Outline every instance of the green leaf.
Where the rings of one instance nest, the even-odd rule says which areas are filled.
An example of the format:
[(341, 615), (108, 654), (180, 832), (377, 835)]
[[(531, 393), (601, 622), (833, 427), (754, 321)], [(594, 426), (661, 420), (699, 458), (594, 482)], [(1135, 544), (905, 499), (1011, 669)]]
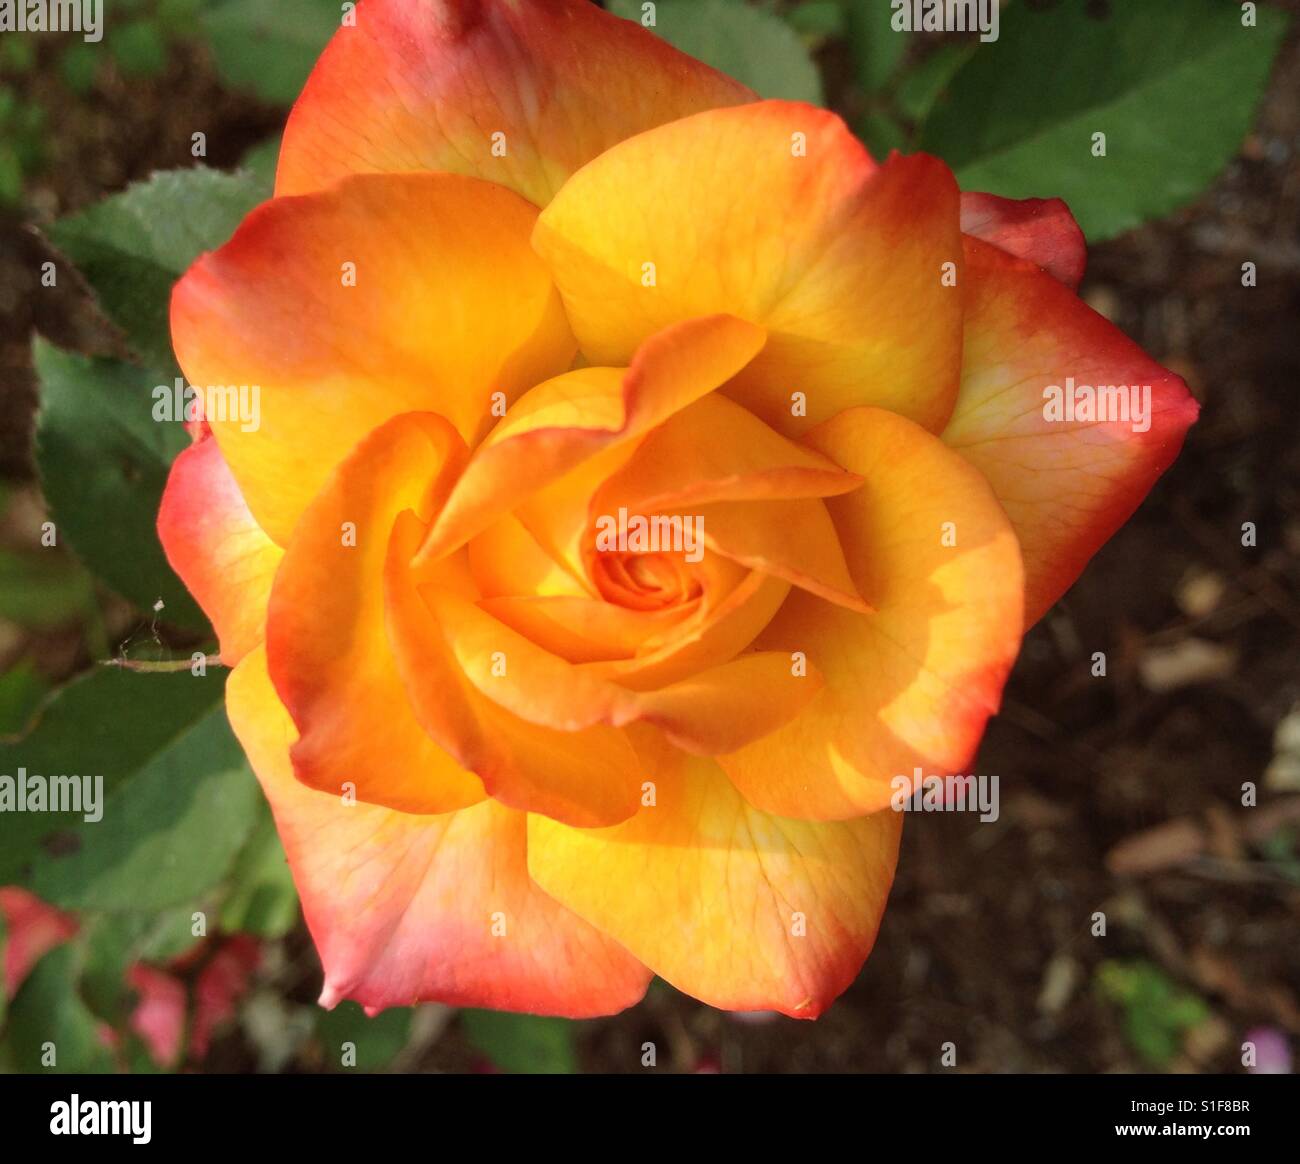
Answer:
[(0, 548), (0, 617), (26, 628), (44, 630), (60, 627), (84, 618), (93, 607), (93, 588), (90, 578), (76, 561), (53, 548), (28, 551), (17, 551)]
[(192, 36), (195, 23), (199, 18), (207, 0), (157, 0), (157, 18), (160, 25), (168, 34), (176, 36)]
[[(0, 740), (0, 776), (17, 777), (19, 767), (40, 775), (103, 775), (105, 796), (112, 794), (221, 700), (225, 678), (214, 673), (203, 677), (142, 675), (114, 668), (102, 668), (73, 681), (56, 692), (44, 706), (32, 730), (20, 740)], [(56, 829), (77, 828), (82, 822), (82, 813), (8, 813), (0, 814), (0, 884), (13, 882), (32, 858), (40, 841)]]
[(865, 113), (855, 125), (855, 130), (867, 145), (870, 152), (876, 159), (885, 159), (892, 150), (905, 150), (908, 140), (906, 132), (894, 119), (884, 113)]
[(848, 0), (846, 14), (849, 42), (860, 87), (868, 94), (875, 93), (887, 84), (897, 69), (906, 51), (910, 39), (907, 34), (896, 31), (891, 27), (893, 8), (876, 0)]
[(122, 329), (136, 354), (147, 364), (173, 375), (174, 364), (168, 322), (171, 287), (199, 255), (223, 244), (251, 209), (263, 200), (263, 189), (253, 176), (196, 168), (158, 173), (76, 216), (57, 221), (49, 230), (51, 239), (88, 279), (109, 318)]
[(37, 670), (31, 660), (22, 660), (0, 676), (0, 737), (18, 734), (26, 728), (41, 702), (49, 692), (49, 683)]
[(257, 825), (237, 860), (230, 876), (230, 891), (221, 908), (219, 928), (227, 933), (244, 932), (268, 939), (281, 937), (292, 929), (298, 919), (298, 898), (290, 870), (269, 809), (263, 806)]
[(274, 192), (275, 179), (282, 138), (278, 136), (249, 149), (240, 160), (240, 168), (250, 173), (257, 182), (264, 199), (270, 199)]
[(98, 70), (100, 58), (96, 45), (82, 40), (76, 40), (67, 44), (59, 59), (59, 71), (65, 85), (76, 95), (83, 96), (89, 93), (94, 84)]
[(12, 148), (0, 142), (0, 204), (14, 204), (20, 199), (23, 189), (23, 170), (21, 162)]
[(201, 942), (207, 935), (194, 933), (193, 911), (187, 904), (160, 911), (153, 917), (143, 934), (135, 960), (161, 964), (166, 964), (185, 954)]
[(150, 19), (138, 19), (113, 29), (108, 39), (112, 55), (124, 77), (152, 77), (160, 75), (167, 67), (167, 47), (161, 31)]
[[(24, 1074), (65, 1073), (106, 1073), (115, 1069), (112, 1057), (99, 1038), (98, 1022), (78, 993), (79, 959), (77, 947), (69, 944), (55, 949), (41, 959), (20, 988), (10, 1007), (7, 1035), (14, 1068)], [(44, 1061), (48, 1044), (52, 1044), (55, 1061), (51, 1066)]]
[(36, 54), (35, 43), (39, 38), (28, 35), (13, 35), (0, 38), (0, 69), (16, 75), (22, 75), (31, 71), (36, 63)]
[(894, 94), (895, 105), (904, 116), (917, 123), (923, 123), (939, 99), (943, 96), (953, 79), (972, 57), (978, 48), (978, 42), (965, 41), (943, 43), (913, 67), (909, 68), (899, 83)]
[(37, 457), (44, 493), (61, 542), (66, 541), (94, 574), (143, 610), (152, 612), (159, 598), (164, 604), (158, 615), (163, 621), (203, 630), (208, 621), (169, 566), (156, 533), (157, 513), (172, 459), (189, 443), (182, 422), (153, 420), (153, 389), (171, 383), (161, 376), (121, 362), (88, 359), (65, 352), (38, 338), (33, 345), (33, 357), (42, 392), (37, 434)]
[[(1008, 197), (1057, 196), (1065, 198), (1091, 241), (1106, 239), (1196, 199), (1234, 154), (1250, 125), (1288, 21), (1280, 13), (1260, 5), (1257, 27), (1242, 27), (1240, 6), (1212, 0), (1145, 0), (1141, 3), (1111, 4), (1106, 19), (1090, 16), (1085, 0), (1067, 0), (1044, 13), (1018, 6), (1005, 13), (998, 42), (981, 46), (952, 82), (945, 100), (928, 119), (919, 146), (944, 158), (952, 166), (963, 189), (982, 190)], [(1106, 157), (1093, 157), (1093, 134), (1106, 134)]]
[(82, 916), (82, 929), (76, 940), (83, 952), (81, 992), (92, 1011), (115, 1027), (120, 1027), (128, 1016), (135, 997), (127, 979), (128, 969), (142, 961), (162, 966), (185, 953), (201, 940), (192, 934), (192, 910), (187, 906), (153, 912), (88, 914)]
[(794, 29), (802, 34), (819, 40), (837, 37), (843, 34), (845, 26), (845, 12), (842, 0), (806, 0), (785, 13), (785, 19)]
[[(824, 99), (820, 76), (805, 44), (795, 30), (770, 12), (748, 6), (741, 0), (659, 0), (655, 9), (657, 24), (652, 30), (679, 49), (749, 86), (765, 98), (778, 98), (822, 104)], [(640, 22), (642, 14), (641, 0), (614, 0), (608, 7), (617, 15)]]
[(221, 707), (215, 707), (148, 761), (131, 779), (104, 800), (102, 821), (84, 821), (75, 828), (76, 851), (65, 855), (38, 854), (33, 867), (33, 892), (62, 908), (149, 911), (185, 904), (198, 909), (202, 898), (222, 881), (257, 820), (260, 793)]
[(99, 915), (85, 924), (77, 940), (83, 949), (83, 965), (80, 989), (89, 1007), (96, 1015), (115, 1026), (119, 1025), (127, 1018), (131, 994), (126, 979), (127, 970), (135, 963), (142, 936), (151, 921), (147, 915)]
[[(331, 1011), (321, 1011), (316, 1031), (322, 1045), (326, 1062), (331, 1069), (370, 1072), (384, 1070), (403, 1049), (409, 1036), (412, 1012), (409, 1008), (390, 1008), (368, 1019), (362, 1008), (347, 1000)], [(345, 1043), (352, 1043), (355, 1050), (355, 1064), (344, 1067)]]
[(579, 1070), (575, 1042), (576, 1023), (565, 1019), (482, 1010), (465, 1009), (460, 1016), (467, 1039), (502, 1071), (524, 1074), (573, 1074)]
[(341, 25), (342, 5), (335, 0), (212, 0), (200, 20), (221, 77), (232, 87), (248, 90), (267, 101), (285, 106), (295, 101), (324, 46)]
[(1123, 1011), (1123, 1029), (1130, 1046), (1146, 1061), (1162, 1067), (1167, 1066), (1182, 1048), (1186, 1032), (1210, 1016), (1209, 1008), (1201, 998), (1181, 988), (1159, 968), (1142, 959), (1124, 961), (1110, 960), (1102, 962), (1095, 971), (1095, 985), (1104, 998), (1119, 1005)]

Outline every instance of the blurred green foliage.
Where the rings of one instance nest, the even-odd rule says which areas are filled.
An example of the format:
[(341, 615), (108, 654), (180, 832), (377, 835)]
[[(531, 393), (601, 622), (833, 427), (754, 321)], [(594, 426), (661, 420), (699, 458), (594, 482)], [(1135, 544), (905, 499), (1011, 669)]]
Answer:
[(79, 988), (85, 952), (72, 943), (54, 949), (41, 959), (11, 1001), (0, 1058), (14, 1070), (30, 1074), (44, 1069), (61, 1073), (105, 1073), (115, 1069), (112, 1054), (102, 1041), (98, 1032), (99, 1020), (86, 1003)]
[(539, 1016), (519, 1015), (483, 1010), (467, 1009), (461, 1012), (460, 1019), (467, 1038), (494, 1066), (505, 1072), (525, 1074), (573, 1074), (578, 1070), (575, 1040), (577, 1024), (566, 1020)]
[[(768, 10), (747, 4), (742, 0), (659, 0), (653, 7), (654, 31), (676, 47), (751, 86), (761, 97), (823, 103), (823, 91), (820, 75), (805, 44), (793, 27)], [(642, 23), (649, 19), (640, 0), (609, 0), (608, 9), (620, 16)]]
[[(243, 218), (261, 199), (262, 190), (250, 176), (199, 169), (157, 173), (77, 215), (60, 220), (49, 229), (50, 237), (90, 283), (108, 317), (123, 331), (131, 348), (141, 362), (167, 377), (179, 371), (173, 358), (168, 319), (170, 288), (200, 254), (225, 242)], [(184, 206), (183, 215), (172, 212)]]
[(1181, 1051), (1186, 1033), (1206, 1020), (1210, 1014), (1209, 1008), (1201, 998), (1179, 986), (1157, 967), (1143, 960), (1111, 961), (1102, 962), (1096, 969), (1094, 981), (1098, 994), (1121, 1009), (1123, 1031), (1131, 1047), (1150, 1065), (1163, 1068), (1169, 1066)]
[(40, 673), (31, 658), (23, 658), (0, 675), (0, 737), (18, 735), (25, 730), (37, 708), (50, 690), (50, 682)]
[[(10, 204), (18, 201), (22, 193), (25, 176), (37, 170), (43, 158), (42, 139), (46, 116), (41, 106), (23, 103), (13, 89), (0, 83), (0, 204)], [(7, 39), (0, 44), (11, 43)]]
[[(168, 747), (220, 706), (225, 674), (215, 669), (203, 677), (141, 674), (119, 667), (101, 667), (67, 683), (46, 701), (32, 730), (20, 740), (0, 741), (0, 774), (15, 775), (21, 767), (38, 775), (71, 774), (102, 777), (106, 799), (138, 777), (145, 792), (159, 781), (154, 773), (169, 762)], [(3, 819), (4, 843), (0, 847), (0, 884), (17, 882), (31, 887), (32, 876), (51, 860), (43, 843), (57, 834), (74, 838), (86, 831), (82, 813), (7, 813)], [(207, 754), (191, 754), (180, 785), (188, 785), (207, 771), (229, 771), (233, 754), (228, 744)], [(181, 787), (174, 790), (173, 799), (155, 802), (157, 819), (168, 823), (180, 819), (192, 793)], [(140, 843), (149, 844), (142, 819)]]
[(207, 624), (204, 615), (167, 563), (156, 534), (156, 517), (171, 462), (189, 440), (181, 423), (155, 423), (151, 416), (153, 387), (171, 385), (172, 377), (121, 362), (81, 358), (38, 339), (32, 356), (43, 390), (37, 440), (37, 456), (45, 497), (59, 535), (103, 582), (141, 609), (172, 623), (201, 631)]
[(927, 117), (917, 145), (947, 160), (963, 189), (980, 189), (1015, 198), (1057, 195), (1067, 200), (1090, 242), (1108, 238), (1177, 209), (1199, 195), (1233, 156), (1249, 129), (1288, 21), (1281, 13), (1260, 4), (1256, 26), (1244, 25), (1241, 7), (1216, 0), (1144, 0), (1138, 4), (1112, 5), (1109, 19), (1098, 19), (1084, 0), (1067, 0), (1048, 12), (1007, 11), (998, 42), (979, 46), (953, 77)]
[(405, 1047), (410, 1031), (413, 1012), (408, 1008), (391, 1008), (373, 1017), (367, 1017), (363, 1009), (354, 1002), (343, 1002), (331, 1011), (320, 1011), (316, 1031), (326, 1063), (331, 1070), (379, 1071), (386, 1067)]
[(22, 627), (37, 630), (53, 629), (88, 617), (94, 605), (93, 585), (89, 575), (70, 557), (38, 550), (15, 551), (0, 547), (0, 618)]
[(336, 0), (239, 0), (211, 0), (204, 6), (199, 25), (222, 79), (234, 88), (250, 92), (273, 104), (288, 104), (296, 98), (324, 44), (342, 24), (344, 6)]
[(291, 930), (298, 918), (298, 900), (290, 871), (273, 820), (267, 811), (256, 814), (257, 820), (230, 870), (227, 880), (228, 890), (221, 907), (219, 926), (222, 931), (230, 933), (245, 933), (266, 939), (281, 938)]

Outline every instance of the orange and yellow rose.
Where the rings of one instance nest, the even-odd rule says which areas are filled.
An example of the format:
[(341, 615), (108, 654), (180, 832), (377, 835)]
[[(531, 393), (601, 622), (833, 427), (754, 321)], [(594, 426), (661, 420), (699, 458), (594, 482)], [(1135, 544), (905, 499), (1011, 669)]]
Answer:
[[(581, 1017), (634, 1004), (654, 973), (714, 1006), (817, 1016), (855, 977), (876, 936), (894, 870), (902, 817), (888, 807), (896, 774), (961, 772), (970, 762), (1028, 626), (1061, 594), (1174, 458), (1197, 409), (1182, 383), (1076, 298), (1084, 241), (1064, 205), (961, 194), (943, 162), (921, 154), (874, 161), (836, 115), (802, 104), (766, 100), (583, 0), (364, 0), (323, 55), (287, 125), (274, 198), (251, 214), (226, 246), (198, 261), (175, 289), (171, 316), (176, 353), (191, 384), (259, 386), (260, 426), (214, 417), (173, 468), (159, 523), (169, 558), (213, 620), (228, 665), (228, 713), (271, 802), (325, 970), (324, 1004), (353, 997), (371, 1009), (430, 1000)], [(1042, 389), (1066, 381), (1151, 386), (1150, 425), (1046, 417)], [(698, 547), (601, 540), (614, 514), (700, 534)]]

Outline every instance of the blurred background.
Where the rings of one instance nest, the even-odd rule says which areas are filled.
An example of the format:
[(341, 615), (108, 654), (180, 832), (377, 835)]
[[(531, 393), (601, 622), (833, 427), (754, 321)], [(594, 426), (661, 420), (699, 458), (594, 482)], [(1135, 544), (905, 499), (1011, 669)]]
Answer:
[[(613, 1019), (576, 1023), (424, 1006), (367, 1019), (350, 1003), (327, 1015), (313, 1004), (322, 978), (269, 817), (223, 721), (219, 687), (165, 675), (214, 647), (209, 628), (165, 564), (152, 527), (168, 464), (188, 438), (131, 406), (175, 374), (165, 331), (166, 290), (195, 255), (219, 244), (271, 187), (278, 131), (312, 63), (347, 7), (331, 0), (105, 0), (102, 42), (72, 34), (0, 32), (0, 771), (103, 771), (130, 824), (85, 829), (75, 817), (0, 817), (0, 1068), (38, 1071), (44, 1043), (56, 1041), (63, 1070), (335, 1071), (339, 1070), (642, 1071), (643, 1043), (655, 1043), (659, 1071), (1288, 1071), (1300, 1040), (1300, 257), (1300, 69), (1295, 0), (1065, 0), (1003, 3), (999, 38), (894, 31), (890, 0), (607, 2), (637, 20), (653, 9), (657, 33), (771, 96), (808, 100), (838, 110), (876, 153), (923, 148), (946, 158), (965, 189), (1066, 198), (1090, 239), (1084, 299), (1188, 382), (1204, 409), (1180, 460), (1059, 605), (1031, 632), (977, 766), (1000, 778), (1002, 810), (996, 825), (960, 813), (911, 818), (880, 941), (858, 981), (818, 1023), (714, 1012), (656, 980), (643, 1004)], [(1108, 157), (1089, 156), (1094, 130), (1109, 134)]]

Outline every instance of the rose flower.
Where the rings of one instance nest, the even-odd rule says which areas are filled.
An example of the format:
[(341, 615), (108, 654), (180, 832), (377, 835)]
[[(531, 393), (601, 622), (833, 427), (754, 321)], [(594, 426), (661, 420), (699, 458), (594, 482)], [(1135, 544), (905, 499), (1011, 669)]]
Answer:
[[(424, 1000), (574, 1016), (604, 1015), (638, 1001), (653, 973), (713, 1006), (815, 1017), (853, 980), (874, 942), (893, 874), (903, 817), (889, 806), (898, 774), (961, 772), (970, 762), (1028, 627), (1056, 600), (1174, 458), (1197, 411), (1183, 384), (1076, 298), (1085, 243), (1064, 205), (960, 194), (944, 162), (921, 154), (874, 161), (836, 115), (804, 104), (767, 100), (583, 0), (364, 0), (323, 54), (289, 120), (273, 198), (178, 283), (171, 308), (175, 352), (193, 386), (257, 385), (260, 425), (213, 415), (173, 468), (159, 523), (170, 560), (213, 620), (228, 665), (228, 714), (272, 805), (325, 971), (324, 1005), (352, 997), (372, 1010)], [(1072, 383), (1149, 387), (1148, 422), (1045, 411), (1044, 389)]]

